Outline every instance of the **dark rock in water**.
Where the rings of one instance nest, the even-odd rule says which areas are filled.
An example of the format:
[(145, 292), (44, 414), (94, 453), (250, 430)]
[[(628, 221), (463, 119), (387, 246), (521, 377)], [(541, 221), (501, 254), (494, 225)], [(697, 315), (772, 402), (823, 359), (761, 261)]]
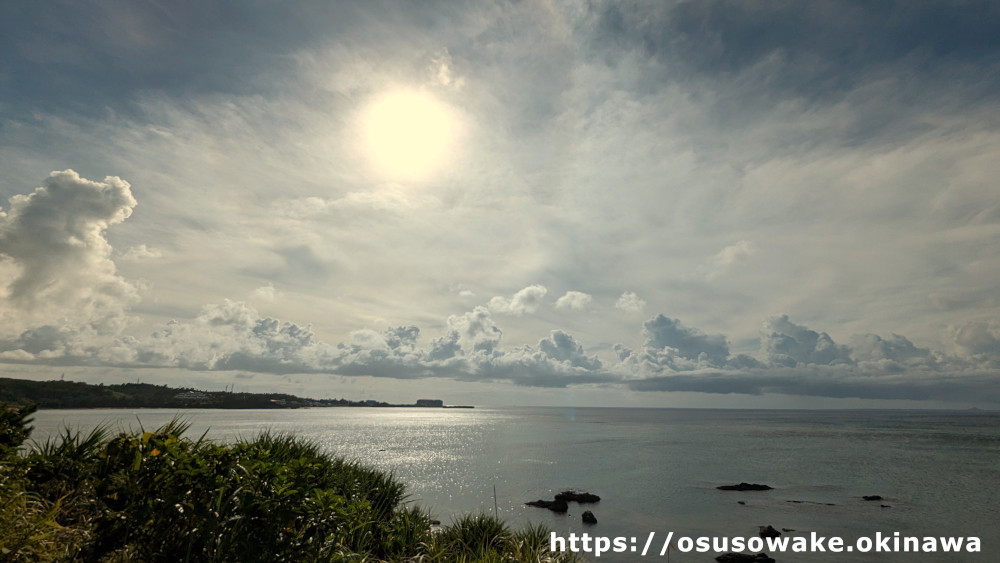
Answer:
[(564, 513), (568, 511), (568, 506), (566, 502), (562, 500), (557, 499), (552, 502), (548, 507), (549, 510), (560, 513)]
[(884, 498), (879, 495), (868, 495), (861, 497), (866, 501), (879, 501), (884, 500), (882, 499)]
[(737, 501), (739, 505), (744, 505), (746, 504), (745, 501)]
[(727, 553), (714, 558), (721, 563), (776, 563), (774, 559), (770, 557), (765, 553), (753, 554), (731, 553)]
[(555, 499), (569, 502), (574, 501), (580, 503), (595, 503), (600, 501), (600, 496), (586, 492), (564, 491), (555, 495)]
[(582, 515), (582, 519), (583, 523), (590, 524), (597, 524), (597, 519), (591, 511), (584, 511)]
[(555, 500), (551, 501), (541, 500), (525, 502), (526, 505), (535, 507), (546, 508), (555, 512), (565, 513), (568, 509), (568, 502), (593, 503), (600, 501), (600, 497), (588, 492), (563, 491), (555, 496)]
[(891, 506), (889, 505), (881, 504), (880, 507), (883, 508), (891, 508)]
[(768, 525), (766, 526), (759, 526), (759, 535), (761, 538), (776, 537), (780, 537), (781, 533), (772, 526)]
[(548, 501), (539, 499), (541, 500), (525, 502), (525, 505), (542, 508), (546, 508), (555, 512), (564, 513), (568, 510), (568, 506), (566, 502), (562, 500), (558, 500)]
[(737, 485), (728, 485), (718, 486), (717, 489), (722, 490), (747, 491), (758, 491), (771, 490), (772, 487), (762, 484), (753, 484), (742, 482)]

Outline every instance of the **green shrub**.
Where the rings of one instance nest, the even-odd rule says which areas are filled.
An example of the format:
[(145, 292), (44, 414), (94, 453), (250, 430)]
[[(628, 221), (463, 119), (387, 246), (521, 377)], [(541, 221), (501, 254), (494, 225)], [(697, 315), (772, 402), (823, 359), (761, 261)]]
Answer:
[(35, 405), (13, 405), (9, 406), (0, 404), (0, 461), (11, 458), (27, 439), (33, 429), (29, 425), (31, 421), (30, 415), (38, 409)]

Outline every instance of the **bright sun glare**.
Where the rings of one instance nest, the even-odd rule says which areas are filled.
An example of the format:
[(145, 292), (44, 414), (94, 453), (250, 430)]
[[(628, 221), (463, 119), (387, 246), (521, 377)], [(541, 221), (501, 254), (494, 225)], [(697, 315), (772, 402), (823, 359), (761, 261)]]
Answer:
[(364, 134), (367, 153), (380, 173), (396, 179), (407, 180), (420, 180), (428, 178), (446, 163), (455, 133), (455, 120), (444, 105), (428, 94), (414, 91), (402, 91), (386, 94), (376, 99), (367, 110), (364, 121)]

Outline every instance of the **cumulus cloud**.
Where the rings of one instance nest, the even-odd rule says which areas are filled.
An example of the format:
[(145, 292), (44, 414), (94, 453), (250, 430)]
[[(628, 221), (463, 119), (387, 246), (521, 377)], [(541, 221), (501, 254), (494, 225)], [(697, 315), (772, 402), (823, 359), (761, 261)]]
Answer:
[(720, 334), (708, 335), (697, 329), (691, 329), (682, 325), (679, 320), (669, 318), (661, 314), (643, 324), (643, 334), (645, 338), (644, 347), (649, 350), (659, 350), (670, 349), (679, 357), (691, 360), (700, 360), (715, 365), (722, 365), (729, 356), (729, 348), (725, 336)]
[(505, 298), (501, 296), (492, 297), (488, 305), (489, 310), (495, 313), (516, 316), (521, 316), (526, 313), (533, 313), (540, 307), (548, 290), (543, 286), (535, 284), (527, 287), (517, 292), (510, 298)]
[[(314, 373), (370, 376), (403, 379), (442, 377), (468, 381), (506, 381), (519, 385), (556, 388), (578, 385), (623, 385), (635, 391), (759, 394), (772, 393), (841, 398), (983, 401), (1000, 401), (995, 370), (984, 369), (983, 362), (971, 362), (916, 346), (904, 336), (857, 335), (851, 339), (851, 346), (836, 345), (829, 336), (792, 322), (784, 315), (765, 319), (762, 341), (763, 361), (741, 354), (732, 356), (725, 335), (707, 333), (660, 314), (642, 324), (643, 345), (637, 352), (623, 345), (614, 346), (615, 360), (607, 364), (564, 330), (554, 330), (535, 344), (501, 348), (502, 331), (485, 307), (449, 317), (444, 335), (422, 341), (420, 328), (414, 325), (352, 331), (347, 341), (332, 345), (317, 338), (310, 327), (265, 316), (244, 302), (225, 301), (203, 307), (197, 318), (186, 322), (172, 321), (147, 337), (116, 336), (98, 345), (86, 330), (49, 326), (27, 330), (14, 339), (0, 339), (0, 362), (60, 365), (97, 365), (147, 367), (174, 367), (193, 370), (283, 374)], [(977, 351), (989, 352), (989, 340), (977, 333)], [(968, 334), (983, 327), (969, 327)]]
[(583, 292), (571, 290), (558, 299), (555, 306), (559, 309), (585, 310), (592, 301), (592, 296)]
[(767, 317), (762, 324), (761, 333), (761, 350), (769, 363), (776, 366), (793, 367), (800, 364), (809, 364), (832, 365), (844, 363), (848, 364), (853, 363), (847, 347), (836, 344), (828, 334), (815, 332), (803, 326), (792, 323), (787, 315)]
[(588, 356), (572, 335), (560, 330), (553, 330), (549, 337), (541, 339), (535, 347), (529, 345), (514, 348), (503, 353), (481, 358), (476, 367), (480, 377), (489, 379), (513, 381), (515, 384), (542, 387), (564, 387), (576, 384), (612, 383), (619, 380), (620, 376), (605, 370), (603, 365), (596, 355)]
[(943, 363), (948, 361), (943, 355), (915, 345), (906, 337), (896, 334), (883, 338), (875, 334), (864, 334), (852, 336), (849, 346), (851, 357), (857, 363), (862, 371), (873, 371), (902, 372), (908, 369), (916, 369), (935, 370), (941, 367)]
[[(455, 344), (460, 349), (467, 353), (483, 352), (487, 354), (492, 353), (499, 343), (502, 336), (502, 330), (494, 323), (489, 310), (479, 305), (473, 311), (458, 315), (449, 316), (447, 323), (449, 330), (446, 340)], [(443, 348), (449, 347), (442, 343)]]
[(1000, 323), (993, 321), (973, 321), (957, 327), (950, 327), (950, 333), (958, 350), (972, 359), (991, 364), (995, 367), (1000, 367)]
[(106, 229), (129, 218), (136, 204), (127, 181), (111, 175), (100, 182), (84, 179), (71, 169), (51, 173), (41, 186), (28, 195), (16, 195), (9, 200), (10, 206), (6, 212), (0, 211), (0, 279), (5, 285), (3, 298), (13, 307), (1, 315), (6, 329), (21, 328), (53, 321), (92, 325), (100, 330), (113, 331), (121, 328), (125, 310), (139, 299), (139, 287), (118, 275), (112, 258), (112, 249), (105, 236)]
[(615, 307), (626, 312), (640, 312), (645, 308), (646, 302), (640, 298), (635, 292), (629, 291), (625, 291), (619, 298), (616, 303)]

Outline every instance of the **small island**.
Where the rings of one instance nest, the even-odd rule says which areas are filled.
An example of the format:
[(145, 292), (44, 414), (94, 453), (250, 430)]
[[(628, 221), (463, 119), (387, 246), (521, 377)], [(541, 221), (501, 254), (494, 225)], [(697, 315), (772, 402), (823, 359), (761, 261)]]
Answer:
[(0, 403), (25, 404), (35, 404), (40, 409), (121, 408), (142, 408), (279, 409), (323, 407), (400, 407), (445, 408), (474, 408), (470, 406), (446, 406), (441, 399), (419, 399), (413, 404), (393, 404), (372, 400), (357, 401), (345, 399), (312, 399), (277, 393), (257, 393), (222, 391), (207, 391), (188, 388), (172, 388), (167, 386), (144, 383), (131, 383), (104, 385), (62, 380), (40, 381), (5, 378), (0, 378)]

